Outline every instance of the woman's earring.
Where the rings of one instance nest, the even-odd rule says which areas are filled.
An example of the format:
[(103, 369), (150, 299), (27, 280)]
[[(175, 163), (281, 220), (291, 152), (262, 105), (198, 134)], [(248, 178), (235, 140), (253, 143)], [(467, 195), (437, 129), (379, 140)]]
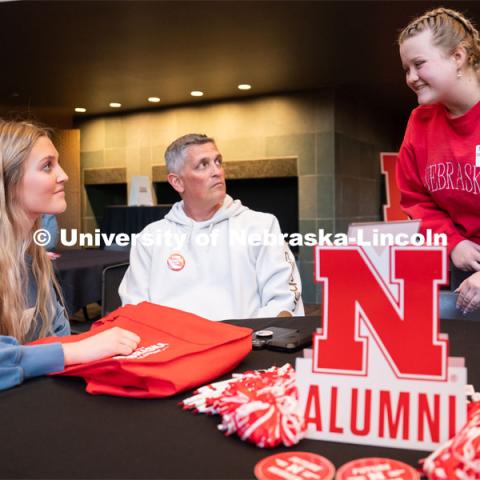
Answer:
[(462, 72), (459, 70), (457, 70), (457, 77), (458, 79), (462, 78)]

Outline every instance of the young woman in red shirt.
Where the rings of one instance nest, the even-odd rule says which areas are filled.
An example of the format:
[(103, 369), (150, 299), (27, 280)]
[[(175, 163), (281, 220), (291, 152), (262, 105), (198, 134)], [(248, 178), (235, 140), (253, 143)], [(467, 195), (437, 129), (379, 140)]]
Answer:
[(457, 305), (465, 314), (480, 307), (480, 75), (480, 40), (479, 33), (472, 23), (460, 13), (450, 9), (440, 8), (428, 12), (412, 21), (399, 35), (400, 55), (408, 86), (416, 93), (419, 106), (412, 111), (399, 156), (397, 175), (403, 209), (410, 217), (422, 220), (422, 229), (447, 234), (449, 255), (455, 268), (471, 273), (459, 284)]

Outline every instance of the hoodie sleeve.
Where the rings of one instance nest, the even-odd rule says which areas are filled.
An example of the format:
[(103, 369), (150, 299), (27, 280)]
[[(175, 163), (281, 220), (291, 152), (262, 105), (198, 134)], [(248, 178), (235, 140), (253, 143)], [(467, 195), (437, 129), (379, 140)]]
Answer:
[(25, 379), (37, 376), (49, 374), (64, 369), (64, 355), (61, 343), (54, 343), (42, 345), (28, 346), (19, 345), (17, 341), (12, 337), (6, 336), (0, 336), (0, 390), (7, 389), (22, 383)]
[(152, 247), (140, 241), (131, 247), (130, 258), (130, 265), (125, 274), (119, 287), (119, 295), (122, 301), (122, 305), (129, 304), (137, 304), (143, 301), (150, 301), (149, 288), (149, 282), (151, 263), (151, 253)]
[[(280, 245), (262, 245), (259, 250), (256, 262), (257, 279), (259, 290), (261, 297), (261, 307), (257, 313), (257, 317), (274, 317), (284, 310), (295, 316), (305, 315), (301, 295), (302, 290), (300, 276), (295, 261), (294, 257), (286, 243)], [(278, 221), (274, 216), (270, 216), (271, 222), (269, 229), (269, 233), (277, 235), (282, 235)]]

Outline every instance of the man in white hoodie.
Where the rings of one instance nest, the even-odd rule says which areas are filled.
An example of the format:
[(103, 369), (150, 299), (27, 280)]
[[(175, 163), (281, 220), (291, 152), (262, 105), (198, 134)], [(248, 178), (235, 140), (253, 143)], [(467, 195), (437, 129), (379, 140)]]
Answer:
[(276, 217), (270, 214), (252, 211), (227, 195), (222, 158), (213, 139), (201, 134), (188, 134), (177, 139), (166, 150), (165, 157), (168, 173), (168, 182), (180, 194), (182, 201), (175, 203), (165, 218), (147, 226), (132, 247), (129, 267), (118, 290), (123, 304), (137, 304), (143, 300), (191, 312), (212, 320), (297, 315), (304, 315), (299, 274), (293, 256), (285, 242), (281, 240), (281, 231)]

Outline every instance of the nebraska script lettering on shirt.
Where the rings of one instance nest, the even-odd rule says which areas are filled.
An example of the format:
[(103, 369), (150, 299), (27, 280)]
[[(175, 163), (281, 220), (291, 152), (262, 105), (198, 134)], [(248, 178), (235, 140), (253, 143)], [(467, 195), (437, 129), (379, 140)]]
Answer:
[(429, 165), (425, 168), (425, 183), (430, 192), (434, 192), (444, 190), (458, 190), (480, 195), (480, 167), (476, 167), (473, 163), (468, 163), (462, 164), (458, 162), (442, 162)]

